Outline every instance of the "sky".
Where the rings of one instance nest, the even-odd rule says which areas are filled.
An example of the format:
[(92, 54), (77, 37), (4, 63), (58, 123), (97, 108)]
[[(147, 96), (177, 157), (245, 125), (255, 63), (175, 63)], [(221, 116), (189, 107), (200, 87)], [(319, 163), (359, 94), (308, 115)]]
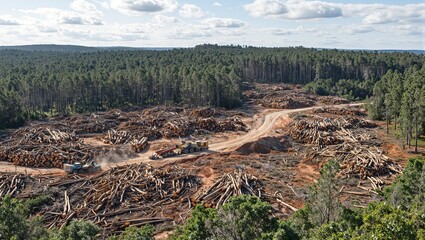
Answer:
[(60, 0), (0, 0), (0, 45), (51, 44), (66, 44), (92, 46), (170, 47), (191, 47), (199, 44), (242, 45), (272, 47), (300, 46), (319, 48), (365, 49), (408, 49), (425, 50), (425, 0), (368, 0), (208, 0), (195, 1), (187, 0)]

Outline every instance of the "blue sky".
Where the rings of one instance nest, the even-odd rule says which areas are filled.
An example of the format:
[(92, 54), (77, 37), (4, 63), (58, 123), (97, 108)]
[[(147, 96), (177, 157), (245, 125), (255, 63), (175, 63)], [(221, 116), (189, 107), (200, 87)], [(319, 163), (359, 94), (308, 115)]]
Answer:
[(168, 0), (40, 0), (36, 1), (20, 0), (0, 2), (0, 45), (43, 44), (71, 44), (93, 46), (175, 47), (188, 47), (203, 43), (234, 44), (274, 47), (297, 46), (329, 48), (370, 49), (425, 49), (425, 4), (423, 0), (352, 1), (346, 0), (243, 0), (239, 1), (209, 0), (196, 1)]

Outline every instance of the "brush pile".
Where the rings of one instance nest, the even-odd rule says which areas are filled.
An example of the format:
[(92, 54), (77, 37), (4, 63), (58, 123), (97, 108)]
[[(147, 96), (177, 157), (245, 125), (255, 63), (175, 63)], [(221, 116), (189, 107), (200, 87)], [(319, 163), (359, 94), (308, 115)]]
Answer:
[(230, 197), (244, 194), (256, 196), (262, 198), (262, 189), (260, 181), (255, 177), (251, 175), (238, 171), (240, 172), (229, 173), (225, 174), (213, 184), (206, 190), (192, 200), (195, 203), (203, 203), (207, 207), (212, 207), (217, 208), (221, 206), (228, 201)]

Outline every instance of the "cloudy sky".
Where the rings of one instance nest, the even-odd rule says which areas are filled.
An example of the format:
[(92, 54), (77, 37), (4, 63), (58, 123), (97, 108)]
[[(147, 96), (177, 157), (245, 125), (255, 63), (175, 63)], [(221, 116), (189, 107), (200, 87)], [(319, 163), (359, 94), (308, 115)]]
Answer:
[(0, 45), (45, 44), (69, 44), (93, 46), (177, 47), (188, 47), (203, 43), (234, 44), (257, 46), (299, 46), (329, 48), (371, 49), (425, 49), (425, 0), (322, 0), (202, 0), (198, 1), (184, 0), (28, 0), (0, 0)]

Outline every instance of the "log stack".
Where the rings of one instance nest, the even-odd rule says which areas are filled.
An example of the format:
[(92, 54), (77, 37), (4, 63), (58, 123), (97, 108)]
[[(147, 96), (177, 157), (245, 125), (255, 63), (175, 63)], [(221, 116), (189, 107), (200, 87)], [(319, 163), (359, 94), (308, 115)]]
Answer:
[(322, 108), (316, 109), (313, 111), (315, 114), (319, 114), (328, 113), (333, 115), (352, 116), (362, 116), (362, 117), (366, 116), (366, 113), (359, 110), (360, 109), (352, 108), (342, 108), (328, 107), (324, 107)]
[(377, 126), (374, 123), (364, 119), (350, 118), (346, 119), (342, 118), (330, 119), (332, 118), (315, 118), (305, 118), (295, 119), (291, 124), (292, 129), (290, 132), (290, 136), (297, 142), (316, 145), (320, 148), (330, 145), (340, 144), (344, 142), (352, 142), (352, 143), (369, 141), (372, 137), (366, 133), (357, 131), (355, 134), (351, 129), (356, 129)]
[(146, 137), (144, 137), (140, 139), (133, 138), (133, 139), (130, 143), (131, 146), (134, 152), (139, 153), (143, 151), (146, 147), (148, 143), (148, 138)]
[(80, 162), (84, 164), (93, 160), (97, 156), (104, 154), (106, 150), (82, 144), (68, 144), (66, 145), (25, 145), (27, 146), (0, 147), (0, 161), (6, 161), (11, 162), (15, 165), (19, 166), (36, 167), (51, 167), (62, 168), (64, 163), (69, 163)]
[(367, 179), (368, 177), (372, 177), (393, 174), (400, 174), (402, 171), (402, 167), (383, 154), (377, 147), (369, 147), (358, 144), (348, 143), (338, 144), (340, 145), (329, 146), (322, 150), (318, 155), (323, 157), (334, 158), (340, 162), (342, 174), (353, 175), (362, 179)]

